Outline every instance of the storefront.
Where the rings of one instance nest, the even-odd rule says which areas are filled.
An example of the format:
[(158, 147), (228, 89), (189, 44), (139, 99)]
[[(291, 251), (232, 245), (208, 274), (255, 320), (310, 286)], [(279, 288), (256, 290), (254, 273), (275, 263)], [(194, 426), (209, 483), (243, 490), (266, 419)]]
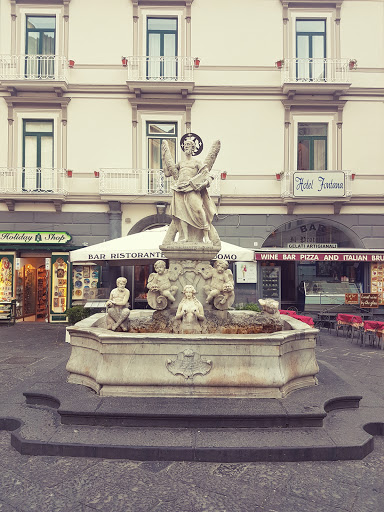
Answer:
[(71, 290), (68, 244), (72, 237), (67, 232), (21, 231), (0, 231), (0, 300), (7, 300), (16, 299), (16, 319), (24, 321), (44, 321), (57, 322), (66, 320), (65, 312), (68, 307)]
[(301, 220), (288, 222), (277, 229), (267, 238), (261, 251), (255, 252), (255, 258), (259, 263), (259, 297), (270, 297), (279, 300), (283, 308), (294, 306), (301, 311), (316, 311), (338, 304), (345, 304), (345, 294), (377, 293), (379, 305), (384, 305), (384, 251), (364, 249), (360, 240), (346, 227), (320, 219), (307, 222)]

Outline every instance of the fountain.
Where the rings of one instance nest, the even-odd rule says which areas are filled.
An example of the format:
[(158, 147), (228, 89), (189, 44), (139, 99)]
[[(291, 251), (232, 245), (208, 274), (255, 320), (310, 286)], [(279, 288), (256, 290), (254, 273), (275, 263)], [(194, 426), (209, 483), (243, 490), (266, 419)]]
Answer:
[(233, 277), (226, 261), (218, 260), (212, 265), (221, 247), (220, 239), (212, 223), (216, 210), (208, 191), (212, 179), (211, 170), (220, 149), (220, 141), (215, 141), (203, 163), (194, 158), (204, 149), (201, 139), (196, 134), (186, 134), (181, 141), (185, 159), (176, 164), (173, 160), (166, 141), (161, 145), (165, 176), (173, 178), (171, 212), (172, 220), (160, 248), (169, 261), (168, 270), (163, 260), (155, 263), (155, 271), (148, 280), (148, 303), (153, 310), (128, 311), (129, 292), (125, 287), (124, 278), (119, 278), (107, 304), (107, 314), (97, 314), (68, 328), (72, 350), (67, 366), (69, 382), (88, 386), (102, 396), (256, 397), (267, 398), (283, 398), (291, 391), (316, 384), (319, 369), (315, 358), (316, 330), (290, 317), (280, 316), (277, 302), (270, 299), (260, 300), (263, 312), (238, 311), (231, 308), (235, 298)]

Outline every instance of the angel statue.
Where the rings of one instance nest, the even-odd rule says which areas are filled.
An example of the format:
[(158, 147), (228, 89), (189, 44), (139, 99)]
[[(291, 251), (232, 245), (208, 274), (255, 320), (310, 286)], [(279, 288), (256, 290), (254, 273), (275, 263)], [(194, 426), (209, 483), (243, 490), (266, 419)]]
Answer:
[(162, 144), (162, 152), (163, 168), (165, 176), (174, 178), (174, 183), (171, 187), (173, 194), (170, 211), (173, 218), (163, 242), (165, 244), (172, 242), (179, 231), (179, 242), (202, 242), (215, 245), (220, 245), (220, 239), (212, 223), (213, 217), (217, 213), (216, 207), (207, 190), (214, 179), (210, 172), (220, 149), (220, 141), (215, 141), (203, 164), (192, 155), (197, 151), (194, 138), (186, 136), (183, 147), (184, 157), (179, 163), (175, 164), (166, 140)]

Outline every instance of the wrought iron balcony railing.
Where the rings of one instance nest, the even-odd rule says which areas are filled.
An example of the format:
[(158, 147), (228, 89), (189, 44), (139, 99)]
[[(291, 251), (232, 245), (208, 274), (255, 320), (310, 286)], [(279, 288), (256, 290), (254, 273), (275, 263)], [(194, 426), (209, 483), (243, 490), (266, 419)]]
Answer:
[(307, 58), (293, 58), (291, 59), (284, 59), (282, 66), (282, 83), (349, 83), (350, 59)]
[(136, 57), (127, 57), (128, 81), (181, 82), (193, 82), (194, 60), (192, 57), (157, 57), (140, 56)]
[(52, 55), (0, 55), (0, 80), (14, 80), (53, 81), (67, 81), (67, 73), (68, 67), (66, 58), (62, 56)]
[[(100, 194), (113, 195), (159, 195), (170, 196), (172, 192), (171, 188), (173, 179), (165, 177), (162, 170), (152, 169), (117, 169), (105, 168), (100, 170), (100, 177), (99, 190)], [(218, 171), (212, 171), (214, 179), (209, 189), (209, 193), (214, 196), (220, 194), (220, 180)]]
[(0, 168), (0, 193), (5, 194), (50, 194), (65, 195), (68, 193), (66, 185), (66, 172), (64, 169), (44, 168), (37, 168), (24, 167), (20, 168)]

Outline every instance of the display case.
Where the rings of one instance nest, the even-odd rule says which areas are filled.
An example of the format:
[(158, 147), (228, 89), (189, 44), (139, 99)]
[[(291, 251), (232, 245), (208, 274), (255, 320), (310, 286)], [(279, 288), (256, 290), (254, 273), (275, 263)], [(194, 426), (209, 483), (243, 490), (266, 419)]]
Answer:
[(311, 305), (330, 305), (345, 304), (345, 294), (356, 294), (361, 293), (361, 288), (359, 283), (344, 281), (341, 282), (337, 281), (316, 280), (312, 281), (308, 281), (304, 283), (305, 293), (305, 309), (309, 310)]
[(281, 297), (281, 268), (273, 266), (261, 266), (261, 285), (262, 297), (263, 299), (270, 298), (274, 299), (280, 303)]
[(90, 265), (75, 265), (72, 270), (73, 287), (72, 288), (72, 300), (78, 301), (76, 300), (84, 301), (93, 300), (98, 298), (98, 294), (100, 275), (100, 269), (98, 266)]

